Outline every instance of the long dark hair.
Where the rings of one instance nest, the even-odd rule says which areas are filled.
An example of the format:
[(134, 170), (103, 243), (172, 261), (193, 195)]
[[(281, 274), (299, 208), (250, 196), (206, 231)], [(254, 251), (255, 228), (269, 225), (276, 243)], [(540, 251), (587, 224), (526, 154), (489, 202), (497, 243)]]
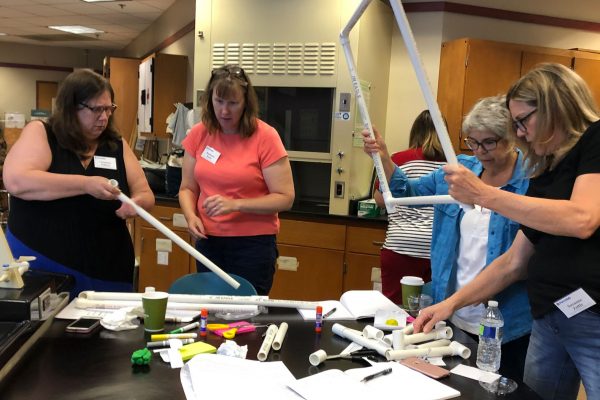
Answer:
[[(429, 110), (424, 110), (415, 119), (411, 128), (409, 139), (409, 148), (421, 148), (424, 158), (431, 161), (445, 161), (445, 156), (432, 119)], [(444, 124), (448, 125), (444, 117)]]
[[(56, 108), (49, 122), (53, 132), (60, 146), (74, 152), (81, 158), (90, 150), (90, 145), (85, 138), (76, 113), (81, 109), (81, 104), (108, 91), (113, 102), (114, 92), (109, 82), (102, 76), (89, 69), (79, 69), (68, 75), (60, 85), (56, 99)], [(100, 144), (107, 143), (113, 148), (115, 141), (120, 140), (120, 135), (114, 126), (112, 115), (110, 115), (107, 126), (98, 139)]]
[(243, 137), (249, 137), (257, 130), (258, 105), (258, 101), (256, 93), (249, 79), (242, 68), (236, 65), (226, 65), (212, 71), (212, 74), (201, 100), (201, 106), (203, 110), (202, 117), (202, 121), (210, 134), (215, 133), (221, 129), (220, 125), (216, 117), (212, 101), (213, 95), (216, 94), (220, 97), (225, 98), (230, 98), (238, 91), (242, 91), (244, 98), (244, 109), (239, 124), (239, 134)]

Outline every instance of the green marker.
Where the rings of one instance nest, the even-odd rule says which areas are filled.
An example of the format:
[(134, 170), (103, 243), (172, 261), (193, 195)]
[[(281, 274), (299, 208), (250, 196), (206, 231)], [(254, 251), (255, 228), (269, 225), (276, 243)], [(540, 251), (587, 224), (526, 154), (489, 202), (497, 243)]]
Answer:
[(186, 332), (194, 329), (199, 327), (200, 325), (200, 323), (198, 322), (194, 322), (194, 323), (186, 325), (182, 327), (169, 332), (169, 334), (176, 334)]

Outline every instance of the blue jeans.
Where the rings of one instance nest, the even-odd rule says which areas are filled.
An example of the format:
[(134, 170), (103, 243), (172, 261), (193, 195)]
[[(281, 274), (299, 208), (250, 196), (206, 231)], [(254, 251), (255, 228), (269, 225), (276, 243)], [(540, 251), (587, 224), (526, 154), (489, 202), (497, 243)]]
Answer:
[(534, 319), (525, 365), (524, 382), (545, 400), (573, 399), (577, 398), (580, 383), (582, 379), (588, 399), (600, 399), (600, 314), (589, 311), (584, 311), (568, 319), (558, 308), (538, 319)]

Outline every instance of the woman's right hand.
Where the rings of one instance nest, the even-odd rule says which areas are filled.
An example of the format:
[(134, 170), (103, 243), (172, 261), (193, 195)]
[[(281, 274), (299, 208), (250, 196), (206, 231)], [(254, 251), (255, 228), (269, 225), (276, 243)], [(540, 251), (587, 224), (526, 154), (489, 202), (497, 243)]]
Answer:
[(371, 138), (369, 130), (365, 129), (361, 133), (363, 137), (363, 150), (366, 154), (370, 155), (374, 153), (379, 152), (380, 156), (385, 157), (388, 155), (387, 147), (383, 139), (376, 128), (373, 127), (375, 138)]
[(86, 181), (85, 188), (85, 192), (94, 197), (103, 200), (115, 200), (120, 193), (120, 191), (118, 188), (113, 186), (107, 178), (99, 176), (90, 176)]
[(422, 331), (426, 333), (430, 332), (435, 326), (437, 322), (449, 319), (453, 312), (452, 308), (448, 301), (442, 301), (442, 302), (435, 304), (420, 311), (418, 316), (413, 323), (414, 333), (418, 333)]
[(201, 220), (198, 216), (191, 216), (193, 217), (186, 218), (188, 223), (188, 230), (192, 236), (196, 239), (206, 239), (205, 229)]

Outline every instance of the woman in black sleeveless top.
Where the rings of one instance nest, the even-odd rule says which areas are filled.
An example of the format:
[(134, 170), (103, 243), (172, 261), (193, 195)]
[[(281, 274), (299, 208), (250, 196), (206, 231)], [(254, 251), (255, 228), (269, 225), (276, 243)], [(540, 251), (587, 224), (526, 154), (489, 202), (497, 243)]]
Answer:
[(135, 210), (115, 199), (120, 192), (109, 183), (109, 179), (117, 180), (121, 190), (143, 208), (150, 209), (154, 203), (154, 198), (135, 155), (113, 126), (112, 115), (116, 108), (112, 101), (114, 96), (109, 82), (91, 70), (79, 70), (70, 74), (61, 84), (56, 101), (56, 109), (47, 125), (37, 120), (28, 124), (6, 158), (3, 174), (5, 186), (11, 195), (7, 237), (14, 256), (37, 256), (30, 268), (72, 274), (75, 278), (75, 286), (71, 293), (75, 297), (81, 290), (132, 291), (134, 259), (133, 245), (126, 224), (126, 218), (135, 217)]

